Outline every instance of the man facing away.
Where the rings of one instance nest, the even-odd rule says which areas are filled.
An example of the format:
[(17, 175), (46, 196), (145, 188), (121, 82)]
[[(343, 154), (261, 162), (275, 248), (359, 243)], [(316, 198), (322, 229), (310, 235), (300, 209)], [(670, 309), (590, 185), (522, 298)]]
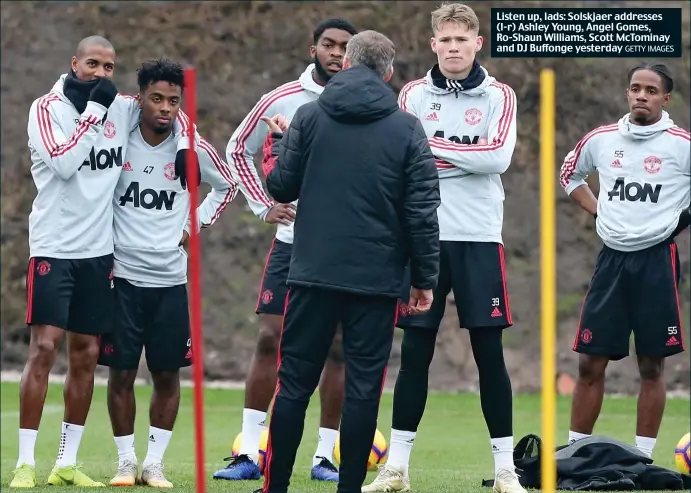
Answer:
[[(288, 288), (286, 284), (291, 255), (296, 204), (274, 204), (266, 195), (253, 163), (253, 156), (261, 150), (267, 133), (266, 125), (260, 124), (260, 118), (281, 114), (290, 120), (301, 105), (317, 99), (332, 76), (341, 70), (346, 44), (357, 31), (348, 21), (341, 19), (330, 19), (318, 24), (313, 33), (313, 45), (309, 52), (313, 61), (297, 80), (283, 85), (263, 96), (235, 131), (227, 146), (226, 156), (241, 190), (252, 210), (258, 217), (277, 226), (277, 231), (266, 261), (256, 309), (259, 317), (259, 331), (256, 346), (247, 377), (242, 425), (242, 443), (238, 457), (224, 459), (232, 462), (214, 474), (213, 478), (233, 480), (259, 479), (261, 472), (258, 465), (258, 450), (267, 412), (276, 388), (276, 360)], [(344, 371), (340, 338), (337, 337), (330, 351), (320, 385), (321, 416), (318, 447), (313, 457), (312, 480), (338, 481), (338, 472), (333, 463), (332, 453), (337, 438), (342, 406)]]
[[(361, 491), (377, 422), (380, 395), (391, 350), (398, 298), (403, 285), (406, 264), (410, 262), (411, 282), (410, 297), (411, 313), (428, 311), (438, 275), (439, 255), (437, 208), (440, 204), (438, 178), (430, 148), (420, 121), (398, 108), (394, 92), (387, 83), (393, 72), (394, 46), (388, 38), (371, 30), (355, 35), (348, 44), (342, 72), (334, 76), (318, 100), (298, 109), (284, 138), (273, 132), (270, 137), (281, 139), (265, 166), (268, 192), (281, 204), (300, 200), (295, 225), (295, 235), (288, 282), (290, 289), (280, 346), (277, 391), (271, 416), (264, 493), (286, 493), (297, 450), (302, 436), (306, 409), (316, 387), (336, 328), (341, 323), (346, 371), (345, 393), (341, 429), (341, 463), (338, 493), (353, 493)], [(279, 115), (272, 120), (264, 118), (274, 131), (288, 122)]]
[[(68, 73), (60, 77), (49, 93), (34, 101), (29, 112), (28, 133), (32, 164), (31, 171), (37, 190), (29, 220), (30, 259), (27, 277), (27, 323), (31, 331), (28, 358), (22, 377), (20, 392), (19, 458), (10, 487), (34, 487), (36, 483), (34, 450), (48, 385), (48, 377), (65, 334), (68, 360), (68, 372), (64, 389), (65, 408), (58, 457), (48, 479), (50, 485), (104, 486), (85, 475), (77, 465), (77, 454), (92, 399), (94, 376), (99, 350), (98, 337), (110, 330), (113, 306), (112, 280), (113, 258), (113, 219), (112, 196), (122, 168), (129, 132), (139, 121), (139, 111), (133, 99), (119, 96), (111, 79), (115, 69), (115, 52), (111, 42), (99, 36), (91, 36), (80, 41)], [(188, 126), (176, 121), (176, 138), (179, 146), (186, 146)]]
[[(172, 125), (180, 109), (183, 95), (184, 73), (182, 66), (167, 59), (145, 61), (138, 73), (138, 103), (142, 111), (141, 123), (130, 135), (125, 164), (114, 194), (114, 277), (115, 311), (113, 332), (102, 337), (100, 363), (109, 367), (108, 408), (118, 454), (118, 471), (109, 483), (114, 486), (134, 486), (137, 479), (138, 464), (134, 446), (135, 399), (134, 386), (142, 350), (146, 350), (147, 365), (152, 377), (153, 387), (149, 414), (150, 420), (148, 450), (142, 466), (141, 483), (149, 486), (168, 488), (174, 487), (163, 475), (163, 456), (170, 440), (180, 403), (180, 384), (179, 369), (192, 365), (193, 349), (191, 345), (187, 289), (187, 256), (184, 247), (191, 225), (186, 225), (189, 215), (190, 201), (185, 182), (175, 179), (176, 144), (172, 132)], [(238, 191), (228, 166), (209, 143), (202, 139), (198, 145), (200, 178), (213, 187), (198, 209), (198, 229), (214, 224)]]
[(471, 347), (478, 370), (482, 411), (488, 428), (494, 460), (495, 491), (509, 493), (524, 492), (515, 473), (513, 459), (512, 390), (503, 355), (502, 334), (512, 323), (506, 279), (502, 233), (504, 192), (500, 175), (509, 167), (516, 141), (516, 98), (512, 89), (489, 75), (475, 58), (482, 45), (478, 18), (472, 9), (462, 4), (446, 4), (431, 13), (433, 34), (431, 46), (439, 61), (424, 78), (408, 83), (399, 94), (399, 106), (421, 120), (435, 158), (439, 176), (442, 201), (438, 212), (441, 244), (440, 276), (430, 311), (420, 316), (405, 316), (404, 310), (397, 326), (404, 329), (400, 369), (395, 386), (390, 447), (387, 461), (374, 481), (363, 488), (363, 492), (406, 491), (410, 489), (409, 464), (416, 433), (424, 412), (428, 389), (428, 371), (434, 354), (436, 338), (445, 311), (447, 294), (453, 290), (460, 326), (469, 330)]
[[(619, 360), (629, 355), (630, 335), (633, 330), (640, 379), (635, 444), (638, 449), (651, 457), (664, 411), (666, 395), (664, 371), (665, 358), (684, 351), (678, 288), (679, 278), (679, 257), (674, 238), (688, 223), (688, 209), (691, 201), (689, 132), (675, 125), (663, 109), (670, 99), (674, 82), (666, 66), (658, 63), (642, 63), (628, 73), (627, 99), (630, 111), (615, 123), (599, 127), (587, 134), (566, 157), (561, 170), (561, 185), (573, 200), (595, 217), (596, 230), (604, 245), (598, 256), (594, 274), (585, 297), (573, 349), (579, 353), (578, 380), (573, 394), (569, 443), (590, 436), (600, 412), (604, 393), (605, 371), (610, 360)], [(597, 170), (599, 178), (599, 198), (594, 196), (585, 179)]]

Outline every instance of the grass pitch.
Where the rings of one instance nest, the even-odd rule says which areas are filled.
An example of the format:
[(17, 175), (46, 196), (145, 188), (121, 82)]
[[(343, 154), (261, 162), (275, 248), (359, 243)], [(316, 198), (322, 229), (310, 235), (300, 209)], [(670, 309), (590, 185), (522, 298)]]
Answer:
[[(411, 476), (413, 491), (423, 493), (490, 493), (491, 489), (481, 487), (481, 480), (493, 478), (493, 461), (486, 429), (480, 407), (479, 396), (472, 394), (446, 394), (432, 393), (429, 397), (426, 412), (420, 427), (411, 459)], [(213, 480), (210, 475), (224, 465), (222, 458), (229, 455), (233, 439), (240, 430), (244, 391), (208, 389), (205, 394), (207, 492), (248, 493), (261, 486), (261, 481), (234, 482)], [(107, 483), (116, 470), (117, 456), (106, 407), (106, 388), (96, 386), (91, 411), (87, 422), (78, 457), (86, 473), (94, 479)], [(193, 401), (191, 389), (185, 388), (182, 395), (180, 413), (165, 459), (166, 475), (175, 485), (174, 491), (195, 492), (195, 445), (193, 433)], [(37, 475), (40, 486), (32, 491), (57, 493), (58, 487), (43, 486), (57, 454), (63, 410), (61, 385), (50, 385), (36, 447)], [(1, 472), (1, 489), (5, 492), (16, 464), (18, 417), (18, 384), (2, 382), (1, 387), (0, 426)], [(319, 413), (319, 397), (315, 395), (308, 411), (305, 433), (299, 451), (290, 491), (310, 493), (335, 492), (335, 483), (319, 483), (310, 481), (311, 458), (316, 448)], [(676, 443), (689, 429), (689, 400), (671, 399), (667, 403), (664, 419), (653, 457), (657, 465), (674, 469), (673, 454)], [(634, 442), (636, 405), (635, 398), (607, 398), (595, 431), (629, 443)], [(540, 395), (523, 395), (514, 398), (514, 441), (529, 433), (541, 435)], [(150, 387), (137, 387), (136, 451), (140, 464), (146, 454)], [(564, 443), (568, 433), (570, 398), (558, 398), (558, 443)], [(392, 393), (385, 393), (382, 399), (378, 426), (388, 441), (390, 428)], [(133, 488), (102, 488), (98, 491), (145, 491), (141, 485)], [(375, 473), (368, 473), (367, 483), (374, 478)]]

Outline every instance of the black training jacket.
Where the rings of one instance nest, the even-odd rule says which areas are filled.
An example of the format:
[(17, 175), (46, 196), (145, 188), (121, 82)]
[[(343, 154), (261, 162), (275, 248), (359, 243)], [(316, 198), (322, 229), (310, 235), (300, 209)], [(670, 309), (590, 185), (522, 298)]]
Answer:
[(439, 265), (439, 231), (437, 213), (440, 197), (436, 165), (424, 131), (417, 118), (399, 109), (394, 91), (373, 71), (361, 65), (337, 73), (329, 82), (318, 100), (301, 106), (295, 114), (285, 135), (270, 133), (265, 144), (263, 168), (267, 176), (267, 189), (276, 201), (286, 204), (299, 199), (288, 285), (317, 287), (355, 293), (397, 297), (401, 294), (405, 266), (410, 261), (412, 286), (430, 290), (437, 284)]
[[(689, 490), (691, 486), (691, 477), (653, 464), (651, 459), (632, 446), (617, 440), (604, 436), (591, 436), (565, 446), (559, 446), (555, 452), (557, 490), (576, 491), (592, 491)], [(538, 436), (530, 434), (518, 441), (513, 454), (520, 484), (526, 488), (541, 489), (541, 466), (542, 440)], [(494, 480), (483, 480), (483, 486), (493, 487)]]

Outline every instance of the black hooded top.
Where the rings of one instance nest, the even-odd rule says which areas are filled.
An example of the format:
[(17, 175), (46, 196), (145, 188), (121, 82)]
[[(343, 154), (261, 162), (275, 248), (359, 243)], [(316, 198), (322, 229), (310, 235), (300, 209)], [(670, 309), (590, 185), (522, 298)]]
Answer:
[(436, 211), (440, 203), (440, 198), (436, 165), (423, 128), (417, 118), (399, 109), (394, 91), (377, 73), (364, 66), (357, 66), (337, 73), (329, 82), (318, 100), (304, 105), (298, 109), (285, 136), (270, 133), (265, 146), (264, 169), (267, 174), (267, 189), (276, 201), (286, 204), (299, 199), (288, 285), (310, 286), (356, 293), (398, 297), (402, 291), (405, 267), (410, 261), (412, 286), (431, 290), (437, 283), (439, 264), (439, 231)]

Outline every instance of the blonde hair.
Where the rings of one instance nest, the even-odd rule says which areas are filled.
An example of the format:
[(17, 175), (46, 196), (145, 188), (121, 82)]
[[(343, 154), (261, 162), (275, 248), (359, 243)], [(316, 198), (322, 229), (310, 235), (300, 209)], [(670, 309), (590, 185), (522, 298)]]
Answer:
[(435, 33), (440, 29), (441, 24), (448, 22), (452, 22), (465, 25), (471, 31), (479, 32), (479, 21), (477, 16), (473, 9), (464, 4), (456, 3), (450, 4), (443, 4), (431, 13), (431, 22), (432, 28)]

